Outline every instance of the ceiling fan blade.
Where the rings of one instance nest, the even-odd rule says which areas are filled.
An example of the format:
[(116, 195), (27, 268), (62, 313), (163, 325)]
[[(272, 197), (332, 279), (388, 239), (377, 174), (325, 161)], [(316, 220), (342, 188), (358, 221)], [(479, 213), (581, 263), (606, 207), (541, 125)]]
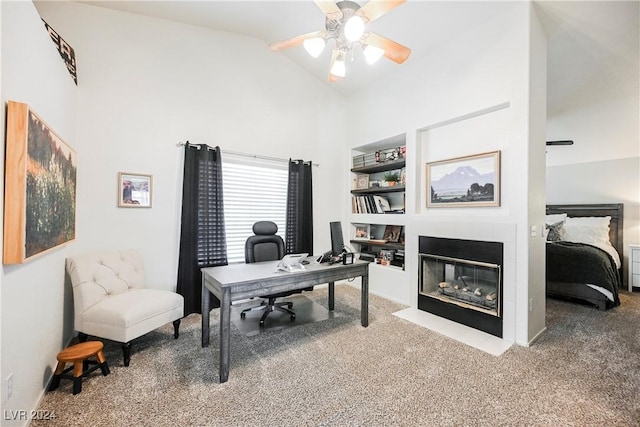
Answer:
[(323, 37), (324, 33), (323, 31), (317, 31), (298, 36), (290, 39), (270, 44), (269, 46), (272, 51), (277, 51), (301, 45), (305, 40), (318, 37)]
[(404, 46), (374, 33), (369, 33), (366, 37), (366, 43), (375, 46), (384, 50), (384, 57), (401, 65), (409, 56), (412, 50)]
[(558, 140), (554, 141), (546, 141), (546, 145), (548, 146), (567, 145), (573, 145), (574, 142), (571, 140)]
[(385, 14), (404, 3), (407, 0), (369, 0), (369, 2), (367, 3), (358, 10), (356, 14), (367, 19), (370, 23), (380, 17)]
[(335, 14), (339, 14), (340, 17), (342, 14), (341, 10), (340, 10), (335, 1), (329, 0), (315, 0), (316, 5), (319, 7), (326, 16), (335, 16)]
[[(339, 49), (334, 49), (332, 53), (331, 61), (329, 66), (329, 70), (333, 70), (334, 63), (338, 57), (340, 53)], [(328, 80), (329, 82), (333, 82), (338, 81), (338, 80), (344, 78), (335, 75), (330, 72), (329, 73)]]

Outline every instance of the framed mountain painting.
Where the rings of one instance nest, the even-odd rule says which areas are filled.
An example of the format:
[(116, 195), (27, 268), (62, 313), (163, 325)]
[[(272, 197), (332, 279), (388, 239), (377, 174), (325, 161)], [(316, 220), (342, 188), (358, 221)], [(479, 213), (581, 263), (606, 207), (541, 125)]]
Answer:
[(426, 163), (427, 195), (426, 207), (471, 207), (500, 206), (500, 151), (491, 152), (439, 161)]

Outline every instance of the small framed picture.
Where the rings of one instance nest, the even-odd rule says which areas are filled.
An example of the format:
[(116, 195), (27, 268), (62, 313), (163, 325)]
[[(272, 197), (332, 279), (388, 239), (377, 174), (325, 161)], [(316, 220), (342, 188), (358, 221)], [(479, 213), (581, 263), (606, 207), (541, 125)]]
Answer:
[(152, 175), (120, 172), (118, 175), (118, 207), (139, 207), (150, 208), (152, 205)]
[(358, 175), (356, 178), (356, 189), (368, 189), (369, 187), (369, 175)]
[(355, 228), (355, 235), (354, 240), (369, 240), (370, 233), (369, 229), (369, 225), (365, 224), (361, 225), (356, 225)]
[(398, 243), (399, 242), (402, 231), (402, 226), (396, 225), (387, 225), (384, 232), (383, 239), (387, 241), (388, 242), (394, 243)]
[(394, 258), (394, 255), (395, 251), (393, 250), (388, 250), (382, 249), (384, 250), (381, 250), (379, 255), (381, 260), (381, 265), (385, 265), (386, 266), (390, 265)]

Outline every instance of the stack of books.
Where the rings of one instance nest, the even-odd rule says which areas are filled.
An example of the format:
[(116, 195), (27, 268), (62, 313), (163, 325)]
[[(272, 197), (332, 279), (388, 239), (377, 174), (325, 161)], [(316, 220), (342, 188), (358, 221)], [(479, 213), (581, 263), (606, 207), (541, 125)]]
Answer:
[(380, 214), (385, 213), (392, 212), (390, 206), (388, 199), (386, 197), (379, 195), (360, 195), (356, 196), (352, 196), (352, 213)]

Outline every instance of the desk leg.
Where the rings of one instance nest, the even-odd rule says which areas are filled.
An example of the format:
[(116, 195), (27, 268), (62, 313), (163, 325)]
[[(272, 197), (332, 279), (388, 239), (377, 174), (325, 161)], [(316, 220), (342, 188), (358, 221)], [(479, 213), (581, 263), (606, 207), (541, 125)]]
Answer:
[(361, 325), (364, 327), (368, 327), (368, 272), (361, 276)]
[(333, 311), (334, 310), (335, 292), (335, 283), (333, 282), (329, 282), (328, 285), (328, 307), (329, 311)]
[(208, 290), (205, 285), (204, 276), (202, 280), (201, 303), (201, 307), (202, 329), (201, 333), (202, 347), (209, 347), (210, 333), (209, 329), (210, 317), (210, 312), (209, 308), (210, 302), (210, 294)]
[(220, 383), (224, 383), (228, 380), (230, 359), (230, 324), (231, 302), (231, 293), (229, 288), (224, 288), (220, 308), (220, 364), (219, 362), (220, 370)]

